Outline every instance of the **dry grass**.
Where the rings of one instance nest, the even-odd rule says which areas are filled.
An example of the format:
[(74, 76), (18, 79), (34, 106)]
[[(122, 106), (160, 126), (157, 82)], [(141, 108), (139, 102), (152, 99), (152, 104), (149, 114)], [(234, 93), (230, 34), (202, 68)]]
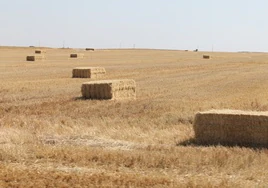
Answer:
[[(78, 61), (66, 61), (66, 56), (71, 53), (73, 49), (47, 49), (46, 63), (38, 63), (30, 64), (26, 62), (24, 55), (32, 52), (33, 48), (1, 48), (0, 57), (0, 187), (105, 187), (241, 187), (265, 187), (268, 183), (268, 150), (247, 147), (201, 146), (190, 142), (194, 135), (192, 123), (196, 112), (212, 109), (224, 108), (246, 110), (264, 111), (268, 109), (268, 65), (266, 61), (268, 55), (264, 53), (210, 53), (214, 57), (209, 61), (203, 60), (201, 52), (164, 51), (152, 50), (98, 50)], [(70, 72), (74, 66), (89, 66), (95, 66), (106, 67), (110, 79), (134, 79), (137, 83), (137, 99), (133, 101), (112, 101), (82, 100), (80, 88), (85, 79), (71, 79)]]
[(82, 91), (82, 96), (87, 99), (109, 99), (113, 100), (128, 99), (135, 99), (136, 97), (136, 83), (134, 80), (130, 79), (124, 79), (120, 80), (103, 80), (87, 82), (82, 84), (81, 93)]
[(195, 117), (194, 126), (195, 136), (198, 143), (207, 144), (225, 144), (229, 145), (254, 146), (259, 146), (268, 147), (268, 112), (253, 112), (249, 111), (227, 110), (212, 110), (210, 111), (197, 113)]

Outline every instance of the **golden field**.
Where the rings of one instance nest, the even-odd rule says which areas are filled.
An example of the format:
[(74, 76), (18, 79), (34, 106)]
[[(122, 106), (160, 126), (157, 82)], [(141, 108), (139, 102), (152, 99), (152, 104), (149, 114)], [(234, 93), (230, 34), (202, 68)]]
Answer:
[[(87, 51), (74, 49), (46, 49), (46, 59), (42, 61), (26, 62), (26, 56), (34, 53), (35, 48), (0, 47), (0, 187), (264, 187), (268, 186), (268, 150), (263, 148), (212, 146), (194, 145), (193, 121), (195, 113), (212, 109), (230, 109), (268, 111), (268, 53), (227, 53), (132, 49)], [(111, 101), (85, 100), (81, 98), (81, 84), (92, 79), (72, 78), (72, 69), (79, 66), (102, 67), (106, 68), (106, 75), (101, 79), (135, 79), (137, 96), (136, 100)], [(70, 53), (84, 53), (84, 59), (69, 59)], [(204, 54), (210, 55), (212, 59), (203, 59)]]

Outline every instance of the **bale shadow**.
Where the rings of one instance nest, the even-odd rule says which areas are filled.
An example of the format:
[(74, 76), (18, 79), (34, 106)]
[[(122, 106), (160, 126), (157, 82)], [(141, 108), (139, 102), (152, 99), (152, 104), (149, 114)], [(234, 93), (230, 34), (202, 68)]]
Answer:
[(82, 96), (78, 97), (73, 97), (73, 100), (76, 101), (112, 101), (114, 100), (108, 99), (89, 99)]
[(81, 96), (79, 97), (73, 97), (73, 100), (76, 101), (83, 100), (87, 100), (83, 97)]
[(218, 146), (229, 147), (236, 147), (247, 148), (251, 149), (256, 150), (268, 149), (268, 145), (261, 144), (245, 143), (239, 143), (235, 144), (231, 143), (204, 143), (200, 142), (194, 138), (190, 138), (190, 139), (182, 141), (183, 142), (178, 142), (177, 141), (176, 146), (183, 146), (188, 147), (186, 146), (197, 147), (214, 147)]

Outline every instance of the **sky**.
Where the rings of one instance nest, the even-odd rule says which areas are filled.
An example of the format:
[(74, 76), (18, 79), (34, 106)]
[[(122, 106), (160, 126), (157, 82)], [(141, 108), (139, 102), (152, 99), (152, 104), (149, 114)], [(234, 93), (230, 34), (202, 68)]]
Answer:
[(197, 48), (202, 51), (268, 51), (268, 13), (267, 9), (268, 5), (268, 0), (0, 0), (0, 46), (38, 46), (59, 47), (82, 48), (90, 47), (95, 48), (143, 48), (164, 49), (193, 50)]

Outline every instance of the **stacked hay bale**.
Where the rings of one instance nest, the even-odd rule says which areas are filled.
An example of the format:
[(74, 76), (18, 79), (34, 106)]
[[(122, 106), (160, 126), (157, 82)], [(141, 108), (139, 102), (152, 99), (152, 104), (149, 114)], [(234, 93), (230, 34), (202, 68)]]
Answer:
[(80, 53), (72, 53), (71, 55), (70, 53), (70, 58), (83, 58), (84, 56), (84, 54)]
[(203, 55), (203, 59), (210, 59), (210, 56), (208, 55)]
[(126, 80), (108, 80), (94, 81), (83, 83), (81, 88), (82, 96), (87, 99), (104, 99), (108, 100), (108, 99), (112, 100), (129, 99), (135, 99), (136, 97), (136, 84), (134, 80), (128, 79), (124, 79)]
[(232, 110), (211, 110), (213, 111), (201, 112), (197, 113), (195, 117), (194, 124), (194, 130), (197, 143), (204, 144), (216, 144), (239, 145), (255, 145), (268, 146), (268, 112), (251, 112)]
[(73, 69), (72, 73), (72, 77), (75, 78), (101, 78), (106, 73), (105, 68), (99, 67), (77, 67)]
[(26, 57), (26, 61), (33, 61), (44, 60), (45, 58), (45, 56), (43, 55), (36, 54), (34, 55), (29, 55)]

